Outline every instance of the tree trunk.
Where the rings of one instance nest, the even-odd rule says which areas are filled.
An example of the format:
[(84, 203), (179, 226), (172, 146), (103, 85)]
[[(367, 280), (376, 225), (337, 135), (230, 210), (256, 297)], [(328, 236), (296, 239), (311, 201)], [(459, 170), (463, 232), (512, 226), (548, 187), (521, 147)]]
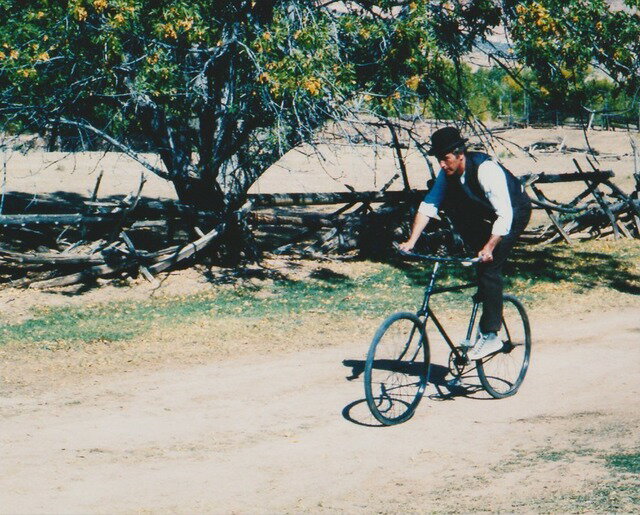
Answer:
[(181, 174), (173, 177), (172, 181), (180, 202), (185, 205), (190, 207), (195, 211), (203, 211), (216, 213), (222, 216), (228, 207), (227, 199), (217, 183), (203, 180), (202, 178), (187, 176)]

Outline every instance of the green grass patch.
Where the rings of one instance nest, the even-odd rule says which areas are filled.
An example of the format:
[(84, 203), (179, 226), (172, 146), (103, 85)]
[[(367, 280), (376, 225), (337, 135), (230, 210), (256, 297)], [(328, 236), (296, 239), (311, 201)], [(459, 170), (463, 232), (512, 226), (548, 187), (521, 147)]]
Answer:
[[(210, 287), (206, 292), (177, 297), (153, 298), (143, 301), (115, 302), (90, 306), (37, 309), (29, 320), (15, 324), (4, 324), (0, 329), (0, 343), (84, 342), (129, 340), (143, 334), (151, 328), (186, 325), (201, 317), (222, 317), (261, 319), (296, 320), (308, 313), (324, 313), (332, 315), (381, 319), (395, 311), (415, 311), (421, 303), (431, 268), (430, 264), (400, 261), (386, 263), (371, 263), (364, 273), (348, 274), (348, 266), (341, 267), (339, 273), (327, 267), (319, 267), (305, 279), (295, 280), (285, 278), (251, 287)], [(506, 290), (516, 293), (529, 306), (596, 287), (624, 294), (638, 294), (640, 290), (638, 267), (640, 260), (640, 242), (625, 242), (587, 243), (570, 248), (562, 245), (517, 249), (513, 261), (506, 269)], [(437, 312), (457, 310), (469, 311), (471, 289), (463, 292), (441, 294), (434, 297), (432, 305)], [(473, 280), (474, 270), (455, 266), (442, 266), (437, 285), (450, 285)]]
[[(186, 325), (201, 317), (291, 320), (291, 323), (308, 313), (342, 314), (351, 317), (380, 318), (391, 312), (403, 309), (415, 310), (421, 300), (422, 288), (408, 280), (403, 273), (389, 266), (373, 264), (370, 273), (355, 279), (345, 277), (339, 282), (334, 276), (329, 280), (312, 276), (305, 280), (281, 280), (262, 288), (219, 288), (196, 294), (176, 297), (154, 298), (141, 302), (115, 302), (91, 306), (36, 309), (31, 318), (18, 324), (6, 324), (0, 327), (0, 344), (15, 342), (31, 343), (52, 342), (85, 342), (129, 340), (155, 327)], [(453, 296), (448, 296), (449, 302), (453, 302)]]
[(539, 458), (545, 461), (556, 462), (568, 459), (569, 451), (564, 451), (544, 450), (546, 451), (541, 451), (538, 455)]
[(606, 457), (606, 462), (608, 466), (619, 471), (632, 473), (635, 474), (640, 474), (640, 453), (629, 453), (625, 454), (614, 454)]

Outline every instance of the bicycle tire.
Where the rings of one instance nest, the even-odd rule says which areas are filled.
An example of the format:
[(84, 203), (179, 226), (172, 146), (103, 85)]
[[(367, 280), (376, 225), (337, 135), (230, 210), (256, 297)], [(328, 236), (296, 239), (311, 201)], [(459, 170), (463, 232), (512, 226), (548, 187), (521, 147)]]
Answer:
[(423, 323), (416, 315), (406, 312), (398, 312), (388, 317), (377, 330), (374, 336), (367, 355), (364, 374), (365, 397), (372, 415), (383, 425), (392, 425), (401, 423), (412, 417), (422, 397), (427, 383), (430, 363), (430, 353)]
[(485, 390), (494, 398), (503, 398), (513, 395), (517, 392), (525, 377), (529, 366), (531, 350), (531, 337), (530, 324), (525, 309), (518, 299), (511, 295), (503, 295), (503, 324), (497, 336), (503, 340), (503, 350), (477, 361), (477, 370), (480, 381)]

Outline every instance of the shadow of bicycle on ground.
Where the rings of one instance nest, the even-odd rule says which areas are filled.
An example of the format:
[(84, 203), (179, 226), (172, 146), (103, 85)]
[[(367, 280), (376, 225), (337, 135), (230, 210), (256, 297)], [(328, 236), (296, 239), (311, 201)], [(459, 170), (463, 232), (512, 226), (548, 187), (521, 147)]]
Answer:
[[(484, 390), (476, 372), (475, 367), (465, 372), (457, 379), (452, 376), (447, 366), (431, 363), (429, 371), (429, 380), (427, 384), (427, 389), (423, 397), (433, 401), (441, 401), (454, 400), (459, 397), (469, 398), (479, 400), (487, 400), (492, 398)], [(369, 410), (366, 399), (362, 398), (348, 404), (342, 411), (343, 418), (355, 424), (370, 427), (386, 427), (375, 419)], [(345, 378), (349, 381), (359, 380), (365, 371), (365, 360), (347, 359), (343, 361), (343, 365), (351, 369), (351, 373)], [(397, 371), (397, 362), (389, 360), (380, 360), (375, 363), (377, 370), (392, 370)], [(420, 369), (416, 366), (405, 366), (401, 373), (418, 376)]]

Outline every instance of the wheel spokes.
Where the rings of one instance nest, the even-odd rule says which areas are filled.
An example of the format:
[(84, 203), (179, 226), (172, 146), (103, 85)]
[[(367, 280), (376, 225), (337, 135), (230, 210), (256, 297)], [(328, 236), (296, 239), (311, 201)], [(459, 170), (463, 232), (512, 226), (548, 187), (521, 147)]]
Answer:
[(394, 424), (409, 418), (419, 401), (425, 386), (428, 363), (425, 345), (423, 340), (424, 336), (420, 320), (412, 314), (397, 314), (386, 320), (377, 332), (371, 347), (365, 368), (365, 392), (372, 412), (377, 419), (385, 424)]

